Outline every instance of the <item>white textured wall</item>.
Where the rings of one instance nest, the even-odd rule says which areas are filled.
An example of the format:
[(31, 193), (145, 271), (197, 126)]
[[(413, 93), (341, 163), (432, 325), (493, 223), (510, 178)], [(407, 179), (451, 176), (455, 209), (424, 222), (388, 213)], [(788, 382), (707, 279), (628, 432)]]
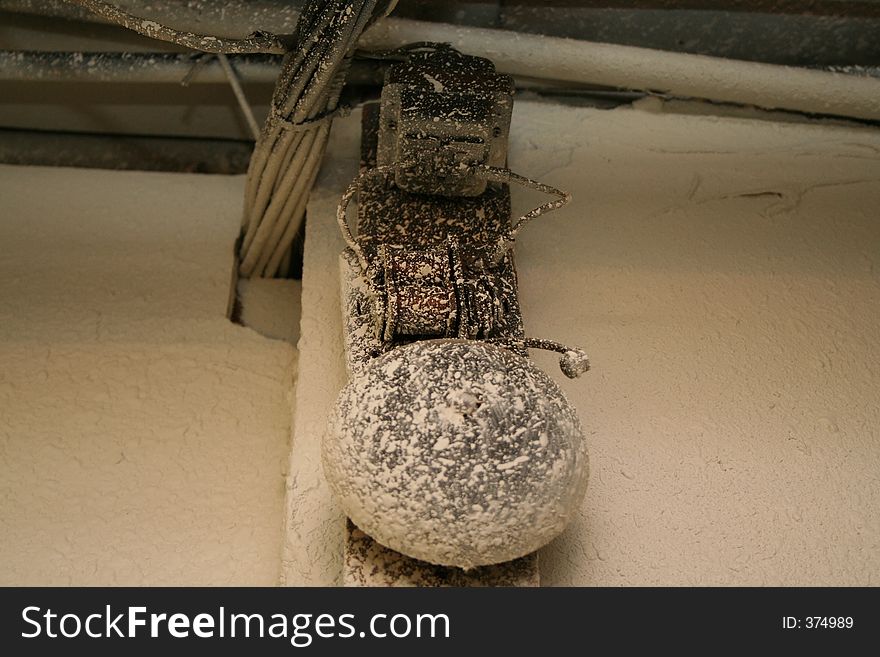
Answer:
[(242, 178), (0, 166), (0, 565), (0, 584), (160, 585), (273, 584), (278, 579), (284, 472), (288, 448), (294, 351), (289, 344), (264, 338), (225, 319), (233, 264), (232, 249), (240, 221)]
[[(517, 101), (511, 155), (513, 169), (575, 192), (573, 205), (524, 230), (518, 252), (522, 303), (529, 334), (582, 344), (591, 354), (595, 370), (576, 382), (562, 378), (551, 355), (534, 354), (570, 395), (589, 434), (593, 477), (579, 521), (540, 554), (544, 584), (875, 584), (880, 564), (880, 447), (877, 434), (880, 423), (880, 270), (880, 137), (875, 130), (722, 118), (566, 108)], [(357, 116), (336, 123), (331, 151), (309, 211), (297, 405), (285, 510), (281, 508), (292, 410), (293, 349), (226, 322), (233, 241), (238, 230), (241, 178), (0, 167), (0, 556), (2, 584), (271, 584), (278, 576), (282, 523), (285, 527), (282, 572), (286, 584), (335, 584), (340, 568), (342, 519), (323, 482), (317, 450), (329, 406), (344, 380), (336, 260), (342, 246), (333, 219), (336, 200), (357, 167)], [(514, 200), (522, 209), (539, 197), (517, 193)]]
[[(640, 110), (596, 111), (517, 101), (509, 163), (517, 171), (574, 192), (573, 204), (523, 230), (517, 256), (527, 334), (581, 344), (591, 353), (595, 369), (577, 382), (562, 378), (552, 356), (536, 352), (536, 360), (560, 382), (579, 411), (590, 441), (592, 481), (578, 522), (540, 554), (545, 585), (681, 584), (877, 584), (880, 570), (880, 329), (880, 137), (876, 130), (828, 125), (783, 124), (746, 119), (654, 114)], [(310, 205), (304, 281), (300, 373), (288, 499), (284, 574), (287, 584), (330, 584), (338, 578), (342, 520), (321, 478), (318, 447), (328, 407), (345, 379), (339, 319), (337, 256), (342, 247), (333, 218), (334, 204), (356, 167), (357, 116), (337, 124), (323, 184)], [(517, 192), (514, 203), (524, 209), (538, 197)]]

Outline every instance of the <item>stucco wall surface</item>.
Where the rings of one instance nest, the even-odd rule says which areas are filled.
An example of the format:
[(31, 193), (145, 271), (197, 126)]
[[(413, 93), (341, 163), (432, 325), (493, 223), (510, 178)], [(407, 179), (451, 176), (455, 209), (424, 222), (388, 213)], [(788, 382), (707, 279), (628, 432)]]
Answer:
[(286, 342), (267, 339), (226, 319), (233, 265), (233, 243), (239, 231), (243, 178), (229, 177), (0, 166), (0, 565), (0, 584), (273, 585), (279, 576), (281, 514), (288, 447), (295, 350)]
[[(574, 192), (573, 204), (524, 228), (516, 251), (527, 334), (581, 345), (589, 351), (595, 369), (576, 382), (563, 379), (552, 356), (535, 351), (534, 358), (567, 391), (588, 434), (592, 474), (586, 500), (574, 525), (540, 554), (543, 584), (876, 584), (880, 565), (880, 330), (880, 221), (880, 134), (869, 128), (657, 113), (657, 104), (608, 112), (517, 100), (509, 162), (515, 171)], [(281, 574), (284, 584), (336, 584), (340, 573), (343, 519), (323, 480), (318, 449), (329, 409), (344, 381), (337, 263), (343, 244), (334, 222), (335, 203), (357, 169), (358, 118), (339, 120), (309, 210), (299, 347), (299, 379), (294, 398), (295, 349), (226, 321), (243, 180), (216, 176), (0, 167), (0, 559), (2, 584), (273, 584)], [(524, 211), (544, 199), (515, 189), (514, 206)]]
[[(653, 103), (608, 112), (518, 100), (514, 112), (509, 165), (516, 171), (573, 192), (574, 202), (523, 230), (516, 253), (527, 334), (582, 345), (592, 355), (593, 372), (569, 382), (559, 372), (553, 355), (533, 354), (569, 395), (588, 434), (592, 475), (587, 497), (576, 523), (539, 554), (544, 585), (738, 585), (877, 584), (880, 570), (880, 252), (880, 133), (870, 128), (661, 113)], [(334, 222), (335, 204), (357, 168), (357, 116), (338, 122), (321, 183), (310, 204), (303, 287), (299, 384), (287, 500), (283, 574), (286, 584), (333, 584), (339, 579), (343, 524), (320, 471), (319, 445), (329, 409), (346, 378), (342, 356), (337, 259), (343, 245)], [(545, 199), (515, 189), (514, 206), (524, 211)]]

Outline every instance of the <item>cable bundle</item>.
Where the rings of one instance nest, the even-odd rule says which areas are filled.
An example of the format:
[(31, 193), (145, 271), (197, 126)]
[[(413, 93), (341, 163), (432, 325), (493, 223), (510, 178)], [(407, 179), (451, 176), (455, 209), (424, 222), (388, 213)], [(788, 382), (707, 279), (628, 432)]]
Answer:
[(291, 245), (302, 223), (310, 190), (314, 184), (328, 139), (331, 119), (335, 114), (354, 45), (376, 9), (377, 0), (342, 1), (341, 0), (307, 2), (297, 25), (293, 47), (285, 57), (273, 97), (271, 112), (262, 130), (250, 163), (246, 186), (239, 274), (245, 277), (272, 277), (285, 268)]
[(396, 6), (396, 0), (307, 0), (300, 16), (292, 40), (263, 32), (256, 32), (242, 39), (219, 37), (183, 31), (129, 14), (112, 3), (99, 0), (69, 0), (114, 23), (150, 37), (175, 43), (206, 52), (218, 53), (240, 104), (247, 110), (241, 88), (223, 53), (286, 52), (274, 91), (271, 111), (257, 140), (247, 175), (242, 235), (239, 251), (239, 273), (244, 277), (272, 277), (288, 269), (291, 245), (302, 223), (310, 191), (315, 181), (328, 139), (331, 119), (335, 114), (355, 44), (372, 17), (386, 15)]

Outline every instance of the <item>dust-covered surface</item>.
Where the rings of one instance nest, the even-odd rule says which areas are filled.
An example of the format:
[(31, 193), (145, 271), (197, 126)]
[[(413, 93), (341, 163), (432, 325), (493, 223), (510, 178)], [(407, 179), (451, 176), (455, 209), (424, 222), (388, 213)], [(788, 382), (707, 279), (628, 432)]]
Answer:
[(525, 556), (548, 543), (562, 531), (583, 500), (588, 474), (587, 454), (577, 415), (556, 384), (526, 358), (496, 345), (470, 340), (430, 340), (399, 346), (378, 358), (350, 381), (338, 398), (323, 446), (324, 474), (351, 521), (383, 545), (429, 563), (466, 568), (495, 564)]
[(346, 542), (344, 548), (342, 585), (353, 587), (535, 587), (540, 585), (537, 552), (517, 559), (489, 566), (477, 567), (466, 571), (460, 568), (437, 566), (407, 557), (379, 544), (349, 521), (346, 530)]
[(307, 209), (308, 223), (303, 268), (299, 354), (307, 353), (309, 357), (298, 362), (295, 404), (305, 404), (305, 411), (294, 413), (284, 514), (284, 543), (282, 555), (282, 583), (288, 585), (341, 585), (343, 548), (345, 537), (345, 516), (332, 496), (322, 471), (321, 456), (321, 438), (336, 396), (347, 380), (343, 346), (339, 259), (345, 245), (335, 220), (337, 205), (342, 194), (358, 171), (360, 139), (360, 111), (354, 111), (352, 116), (334, 121), (324, 161)]
[(267, 339), (226, 319), (233, 265), (233, 245), (239, 229), (243, 178), (2, 166), (0, 170), (0, 501), (1, 584), (272, 585), (278, 580), (284, 473), (288, 449), (295, 350), (284, 341)]
[(240, 323), (267, 337), (286, 341), (295, 346), (299, 338), (299, 327), (301, 292), (301, 284), (299, 280), (258, 278), (246, 279), (242, 278), (237, 281), (237, 298)]
[[(542, 584), (875, 584), (880, 567), (880, 447), (876, 436), (880, 422), (880, 272), (876, 261), (880, 252), (880, 134), (874, 129), (651, 113), (632, 109), (599, 111), (517, 101), (511, 134), (510, 166), (516, 171), (574, 193), (573, 203), (522, 231), (516, 252), (526, 335), (547, 335), (588, 348), (594, 370), (573, 382), (563, 378), (552, 355), (532, 351), (533, 358), (561, 385), (578, 412), (590, 449), (591, 480), (580, 515), (562, 537), (541, 551)], [(337, 262), (344, 245), (333, 220), (336, 202), (357, 168), (358, 116), (337, 122), (320, 186), (312, 198), (305, 261), (300, 371), (295, 432), (288, 496), (284, 576), (286, 584), (337, 584), (342, 567), (343, 518), (320, 473), (320, 441), (333, 400), (345, 381)], [(532, 206), (530, 193), (514, 190), (514, 210)]]

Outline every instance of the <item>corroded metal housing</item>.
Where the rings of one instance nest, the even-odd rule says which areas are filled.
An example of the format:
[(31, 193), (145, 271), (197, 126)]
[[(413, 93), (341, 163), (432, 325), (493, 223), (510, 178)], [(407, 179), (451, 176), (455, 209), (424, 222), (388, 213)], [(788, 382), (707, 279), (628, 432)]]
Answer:
[[(402, 343), (429, 338), (499, 339), (511, 341), (510, 349), (526, 356), (526, 350), (520, 346), (525, 337), (518, 298), (514, 254), (508, 250), (496, 264), (491, 262), (487, 252), (503, 236), (511, 215), (509, 185), (490, 182), (480, 196), (427, 195), (401, 189), (393, 176), (364, 177), (359, 186), (357, 241), (370, 263), (372, 276), (362, 270), (350, 249), (343, 254), (342, 267), (346, 354), (350, 372), (354, 377), (377, 356)], [(378, 136), (385, 106), (367, 104), (363, 111), (362, 171), (374, 170), (378, 163)]]
[(486, 190), (486, 178), (473, 175), (473, 167), (480, 165), (503, 167), (506, 161), (514, 87), (510, 76), (497, 74), (490, 60), (465, 55), (448, 48), (412, 53), (407, 61), (392, 65), (387, 72), (381, 98), (381, 120), (378, 133), (377, 165), (396, 166), (395, 181), (399, 188), (408, 192), (449, 196), (478, 196)]

